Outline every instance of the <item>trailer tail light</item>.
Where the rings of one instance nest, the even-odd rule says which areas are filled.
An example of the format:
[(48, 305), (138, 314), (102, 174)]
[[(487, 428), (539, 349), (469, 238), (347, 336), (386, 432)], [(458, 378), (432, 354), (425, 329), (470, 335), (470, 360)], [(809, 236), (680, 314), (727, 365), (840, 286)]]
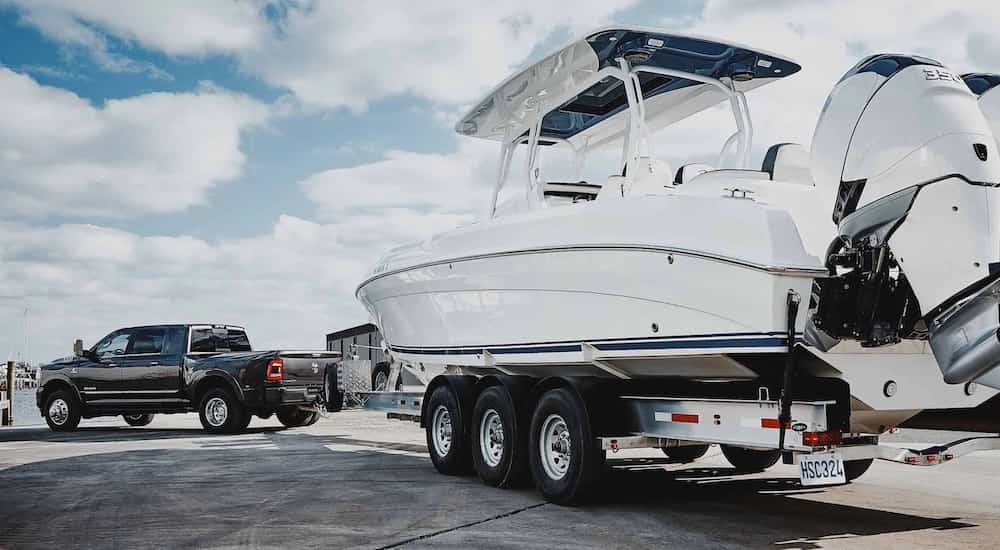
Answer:
[(283, 380), (284, 367), (283, 360), (279, 358), (273, 359), (268, 362), (267, 366), (265, 380), (270, 381), (279, 382)]
[(837, 445), (841, 443), (842, 435), (840, 431), (828, 431), (824, 432), (802, 432), (802, 440), (804, 445), (813, 447)]

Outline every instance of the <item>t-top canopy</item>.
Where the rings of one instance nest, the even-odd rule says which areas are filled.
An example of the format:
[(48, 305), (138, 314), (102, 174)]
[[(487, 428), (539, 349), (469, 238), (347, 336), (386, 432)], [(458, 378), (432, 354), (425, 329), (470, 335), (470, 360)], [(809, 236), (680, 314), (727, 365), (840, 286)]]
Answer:
[[(799, 71), (801, 67), (791, 60), (760, 50), (705, 38), (678, 35), (653, 29), (631, 28), (615, 28), (597, 31), (504, 80), (456, 124), (456, 131), (467, 136), (498, 140), (520, 136), (542, 116), (540, 138), (570, 139), (583, 134), (628, 108), (625, 86), (614, 74), (622, 57), (632, 68), (648, 66), (715, 79), (731, 79), (738, 91), (746, 91)], [(674, 122), (724, 100), (726, 96), (711, 84), (678, 76), (667, 76), (638, 70), (637, 74), (644, 98), (656, 109), (647, 109), (647, 121), (659, 126)], [(654, 116), (668, 119), (657, 122), (648, 119)]]

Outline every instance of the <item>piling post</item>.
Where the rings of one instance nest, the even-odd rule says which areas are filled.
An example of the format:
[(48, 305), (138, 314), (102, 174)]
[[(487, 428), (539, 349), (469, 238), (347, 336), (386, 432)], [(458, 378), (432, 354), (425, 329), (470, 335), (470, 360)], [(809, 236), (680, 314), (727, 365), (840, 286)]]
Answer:
[(12, 426), (14, 422), (14, 397), (16, 392), (15, 388), (15, 365), (14, 361), (7, 361), (6, 381), (7, 395), (7, 407), (4, 412), (5, 422), (7, 426)]
[(14, 392), (14, 362), (12, 361), (7, 361), (7, 389), (6, 408), (2, 411), (3, 413), (2, 422), (0, 422), (0, 426), (14, 426)]

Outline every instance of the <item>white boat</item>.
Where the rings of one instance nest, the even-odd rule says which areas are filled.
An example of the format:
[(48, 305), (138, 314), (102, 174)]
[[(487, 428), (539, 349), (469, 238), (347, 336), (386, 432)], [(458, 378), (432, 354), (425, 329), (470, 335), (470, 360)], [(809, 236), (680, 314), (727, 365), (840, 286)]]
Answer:
[[(503, 81), (457, 123), (459, 134), (500, 143), (500, 168), (481, 221), (388, 252), (356, 291), (399, 364), (534, 376), (598, 376), (628, 379), (672, 377), (695, 380), (777, 379), (786, 368), (790, 335), (801, 341), (800, 369), (850, 382), (853, 432), (878, 434), (926, 409), (972, 408), (993, 396), (1000, 384), (996, 278), (1000, 265), (1000, 173), (994, 136), (963, 80), (934, 60), (904, 55), (872, 56), (861, 61), (834, 88), (818, 123), (811, 150), (791, 143), (771, 146), (760, 169), (750, 169), (753, 128), (745, 93), (799, 72), (800, 66), (787, 57), (741, 45), (643, 28), (597, 30)], [(718, 163), (671, 166), (653, 156), (651, 134), (722, 102), (732, 109), (736, 131), (722, 143)], [(549, 178), (540, 169), (542, 159), (559, 148), (571, 151), (578, 163), (616, 146), (622, 154), (602, 181), (580, 181), (579, 177)]]

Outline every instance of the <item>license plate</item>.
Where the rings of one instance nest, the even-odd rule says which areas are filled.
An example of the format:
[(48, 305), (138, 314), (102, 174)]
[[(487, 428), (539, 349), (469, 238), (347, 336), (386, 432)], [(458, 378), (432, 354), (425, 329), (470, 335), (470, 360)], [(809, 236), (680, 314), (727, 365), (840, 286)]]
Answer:
[(838, 452), (825, 452), (799, 455), (800, 481), (803, 486), (842, 484), (846, 483), (843, 460)]

